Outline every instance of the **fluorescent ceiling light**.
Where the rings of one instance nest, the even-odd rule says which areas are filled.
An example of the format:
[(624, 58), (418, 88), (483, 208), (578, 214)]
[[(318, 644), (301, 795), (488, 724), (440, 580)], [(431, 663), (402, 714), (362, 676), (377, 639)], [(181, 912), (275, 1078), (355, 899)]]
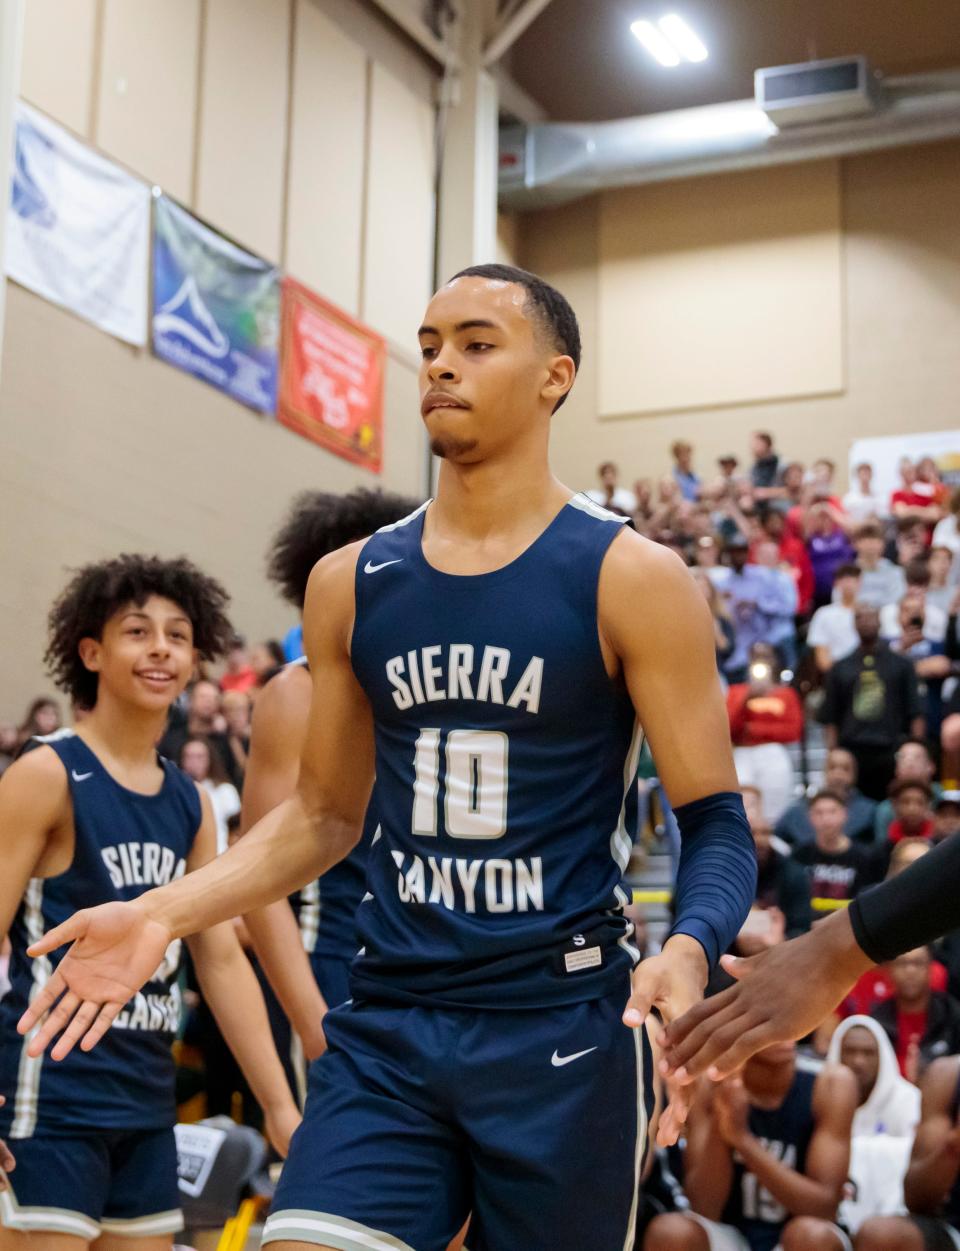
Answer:
[(631, 31), (650, 54), (662, 67), (676, 68), (683, 60), (696, 63), (708, 59), (708, 49), (682, 17), (672, 12), (662, 17), (657, 24), (645, 19), (636, 20), (631, 25)]
[(675, 67), (679, 65), (681, 58), (671, 43), (661, 31), (651, 22), (647, 20), (636, 20), (631, 25), (631, 31), (649, 53), (664, 67)]
[(678, 14), (672, 13), (661, 18), (658, 24), (660, 29), (680, 55), (689, 62), (700, 62), (706, 60), (708, 56), (707, 48), (687, 23)]

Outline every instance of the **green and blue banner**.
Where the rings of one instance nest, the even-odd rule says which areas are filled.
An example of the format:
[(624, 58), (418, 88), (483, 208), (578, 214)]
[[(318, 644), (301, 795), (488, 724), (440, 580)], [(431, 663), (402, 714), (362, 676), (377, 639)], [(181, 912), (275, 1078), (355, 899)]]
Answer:
[(220, 389), (242, 403), (263, 413), (276, 413), (280, 294), (279, 272), (277, 268), (226, 239), (168, 197), (156, 193), (154, 207), (152, 344), (155, 355)]

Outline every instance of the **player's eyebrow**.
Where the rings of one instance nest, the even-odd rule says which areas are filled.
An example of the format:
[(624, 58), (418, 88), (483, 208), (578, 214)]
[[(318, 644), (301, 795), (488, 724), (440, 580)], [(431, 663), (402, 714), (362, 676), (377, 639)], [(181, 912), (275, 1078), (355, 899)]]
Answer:
[[(471, 319), (455, 324), (454, 332), (459, 333), (465, 330), (478, 328), (498, 330), (502, 328), (495, 322), (485, 319)], [(430, 335), (439, 336), (440, 332), (434, 326), (422, 325), (417, 332), (419, 337)]]
[[(151, 620), (149, 615), (142, 611), (138, 610), (130, 610), (124, 614), (123, 621), (132, 617), (147, 621)], [(168, 619), (169, 621), (182, 622), (189, 625), (192, 624), (187, 616), (177, 614)]]

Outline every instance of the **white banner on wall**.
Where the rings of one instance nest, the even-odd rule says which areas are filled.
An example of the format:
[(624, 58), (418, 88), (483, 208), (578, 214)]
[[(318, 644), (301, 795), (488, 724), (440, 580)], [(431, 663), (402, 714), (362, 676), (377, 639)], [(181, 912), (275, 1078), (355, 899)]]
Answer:
[(5, 273), (17, 282), (128, 343), (146, 345), (147, 329), (150, 226), (150, 188), (74, 138), (67, 131), (24, 103), (17, 103), (15, 145), (5, 251)]
[(934, 457), (944, 482), (953, 487), (960, 486), (960, 429), (861, 439), (853, 443), (850, 450), (849, 471), (851, 485), (856, 482), (855, 466), (863, 461), (873, 465), (873, 489), (875, 494), (886, 499), (901, 486), (899, 463), (903, 457), (915, 462), (925, 457)]

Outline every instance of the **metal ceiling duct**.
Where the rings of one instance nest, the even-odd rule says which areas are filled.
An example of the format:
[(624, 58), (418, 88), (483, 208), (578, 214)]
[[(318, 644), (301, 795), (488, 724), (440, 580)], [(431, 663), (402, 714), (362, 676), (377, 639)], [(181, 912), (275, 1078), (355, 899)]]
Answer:
[(753, 99), (597, 123), (544, 123), (528, 127), (508, 126), (501, 130), (499, 192), (501, 207), (522, 210), (560, 204), (606, 189), (793, 162), (847, 156), (891, 147), (960, 138), (960, 69), (883, 79), (876, 113), (778, 130)]

